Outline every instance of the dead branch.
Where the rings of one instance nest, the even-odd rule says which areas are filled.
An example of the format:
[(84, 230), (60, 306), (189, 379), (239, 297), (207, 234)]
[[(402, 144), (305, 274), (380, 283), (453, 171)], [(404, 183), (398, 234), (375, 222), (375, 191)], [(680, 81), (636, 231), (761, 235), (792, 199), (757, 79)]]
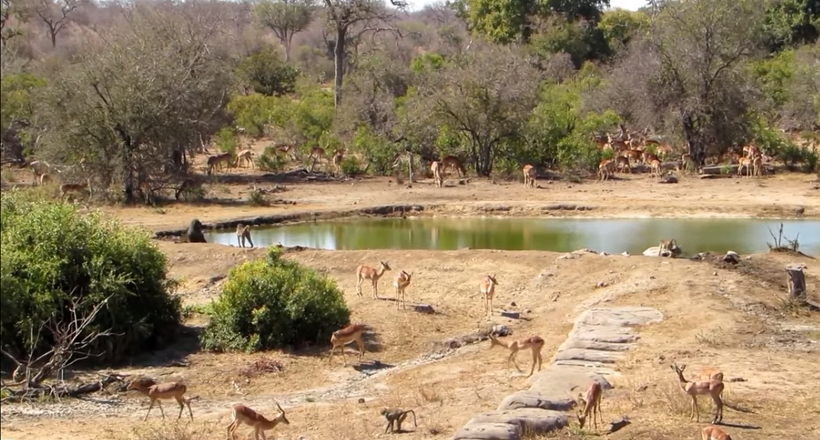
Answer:
[[(24, 387), (20, 391), (24, 396), (30, 390), (42, 389), (42, 382), (56, 372), (67, 368), (76, 363), (94, 356), (98, 356), (103, 353), (93, 353), (88, 350), (99, 338), (115, 335), (110, 330), (86, 332), (88, 328), (102, 309), (108, 305), (110, 296), (97, 304), (86, 314), (81, 314), (81, 304), (72, 299), (68, 311), (69, 315), (68, 319), (62, 319), (55, 314), (47, 321), (40, 324), (36, 336), (32, 327), (29, 344), (30, 350), (26, 360), (18, 359), (3, 349), (2, 354), (13, 360), (17, 366), (13, 380)], [(35, 358), (35, 351), (39, 345), (40, 337), (43, 327), (50, 331), (53, 342), (49, 349)]]
[[(781, 222), (778, 229), (778, 234), (776, 237), (769, 227), (769, 232), (774, 242), (772, 243), (766, 242), (771, 252), (790, 252), (799, 253), (799, 234), (792, 240), (785, 236), (783, 223)], [(788, 244), (787, 246), (782, 243), (784, 239)]]

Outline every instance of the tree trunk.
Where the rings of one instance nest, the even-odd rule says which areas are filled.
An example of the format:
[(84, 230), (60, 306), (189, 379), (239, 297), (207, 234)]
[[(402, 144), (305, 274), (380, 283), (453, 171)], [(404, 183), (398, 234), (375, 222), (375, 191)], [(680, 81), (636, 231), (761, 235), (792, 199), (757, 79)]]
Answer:
[(337, 26), (336, 33), (336, 42), (334, 50), (334, 74), (335, 78), (334, 91), (334, 106), (337, 110), (340, 105), (344, 72), (345, 54), (345, 43), (347, 28), (343, 27)]
[(408, 161), (409, 177), (409, 181), (411, 184), (414, 183), (414, 174), (413, 157), (413, 153), (409, 151), (407, 152), (408, 156)]
[(56, 48), (56, 40), (57, 32), (53, 31), (50, 31), (51, 42), (52, 44), (52, 48)]
[(285, 40), (283, 42), (285, 46), (286, 56), (286, 62), (290, 64), (291, 55), (291, 51), (292, 39), (293, 35), (292, 34), (288, 36), (287, 36)]
[(705, 146), (701, 140), (692, 117), (687, 115), (683, 117), (683, 129), (688, 148), (688, 152), (698, 166), (703, 166), (705, 159)]
[(805, 278), (802, 266), (789, 266), (785, 269), (788, 276), (788, 283), (789, 295), (793, 298), (801, 298), (805, 296), (806, 292), (806, 287)]

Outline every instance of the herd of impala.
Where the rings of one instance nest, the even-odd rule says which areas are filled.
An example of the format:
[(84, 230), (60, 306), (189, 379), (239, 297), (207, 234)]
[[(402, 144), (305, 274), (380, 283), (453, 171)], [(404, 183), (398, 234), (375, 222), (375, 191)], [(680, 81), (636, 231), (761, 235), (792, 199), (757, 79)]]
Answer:
[[(731, 436), (717, 426), (723, 419), (723, 373), (715, 367), (703, 368), (700, 380), (687, 380), (684, 376), (685, 365), (674, 364), (670, 365), (675, 372), (681, 390), (691, 398), (690, 418), (694, 418), (699, 422), (700, 415), (697, 396), (710, 396), (716, 410), (711, 424), (701, 429), (702, 440), (731, 440)], [(143, 421), (147, 419), (154, 405), (158, 405), (164, 419), (161, 400), (175, 400), (179, 406), (178, 421), (186, 406), (193, 421), (190, 402), (198, 397), (189, 398), (184, 396), (188, 388), (181, 382), (157, 383), (151, 379), (140, 377), (130, 382), (125, 389), (138, 391), (150, 398), (150, 405)], [(242, 423), (253, 428), (255, 437), (265, 439), (265, 431), (272, 430), (279, 424), (289, 424), (284, 409), (275, 401), (279, 414), (270, 419), (240, 402), (231, 407), (231, 421), (227, 428), (228, 440), (233, 440), (235, 432)], [(532, 335), (516, 340), (502, 341), (490, 333), (490, 347), (500, 346), (510, 351), (507, 362), (522, 372), (515, 359), (519, 352), (529, 350), (532, 356), (531, 367), (528, 377), (532, 375), (536, 369), (541, 370), (542, 358), (541, 352), (545, 342), (541, 336)], [(365, 351), (363, 336), (368, 326), (362, 323), (352, 323), (332, 333), (330, 339), (331, 347), (327, 362), (331, 362), (337, 348), (346, 367), (345, 345), (354, 342), (358, 350), (358, 361), (362, 361)], [(603, 389), (599, 382), (593, 381), (588, 388), (586, 395), (578, 395), (579, 410), (577, 417), (580, 428), (584, 428), (588, 416), (592, 416), (592, 424), (597, 432)], [(377, 268), (360, 264), (355, 270), (356, 294), (362, 296), (362, 284), (366, 281), (370, 282), (373, 299), (379, 299), (378, 289), (379, 281), (391, 268), (388, 262), (380, 261)], [(478, 282), (485, 314), (492, 315), (492, 302), (498, 282), (495, 275), (487, 274)], [(412, 273), (401, 270), (393, 279), (397, 307), (405, 305), (405, 290), (411, 282)]]

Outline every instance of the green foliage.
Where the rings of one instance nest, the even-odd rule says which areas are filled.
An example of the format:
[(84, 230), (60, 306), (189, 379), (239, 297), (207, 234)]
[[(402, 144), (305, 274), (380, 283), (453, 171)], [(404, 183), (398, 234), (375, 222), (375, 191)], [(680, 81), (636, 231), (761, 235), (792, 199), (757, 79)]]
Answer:
[(262, 156), (257, 159), (257, 165), (262, 171), (278, 172), (282, 170), (285, 164), (284, 159), (277, 154), (277, 149), (273, 146), (267, 146), (264, 151)]
[(645, 36), (650, 27), (650, 22), (649, 18), (645, 13), (638, 11), (632, 11), (620, 9), (616, 9), (605, 12), (597, 26), (602, 33), (610, 49), (623, 48), (635, 37)]
[(775, 106), (781, 106), (786, 103), (789, 97), (788, 92), (788, 85), (795, 73), (795, 55), (793, 50), (786, 50), (770, 58), (751, 62), (748, 67), (752, 74), (758, 81), (760, 90), (768, 101)]
[(237, 68), (237, 76), (258, 93), (269, 96), (281, 96), (295, 91), (295, 85), (298, 74), (298, 69), (282, 61), (272, 46), (265, 46), (253, 52), (242, 61)]
[(765, 43), (771, 51), (777, 51), (792, 45), (809, 44), (816, 42), (820, 33), (820, 3), (816, 0), (774, 0), (768, 3), (768, 8), (760, 31)]
[(227, 105), (227, 111), (231, 115), (238, 126), (245, 128), (248, 134), (254, 136), (260, 136), (266, 133), (266, 127), (271, 124), (279, 126), (283, 126), (288, 116), (287, 112), (289, 105), (287, 98), (282, 98), (257, 94), (251, 94), (249, 95), (234, 95)]
[(281, 251), (272, 247), (266, 260), (249, 261), (233, 269), (224, 285), (222, 294), (214, 304), (212, 318), (201, 338), (204, 349), (216, 351), (242, 350), (252, 352), (308, 343), (325, 343), (333, 332), (349, 322), (350, 312), (344, 302), (344, 297), (335, 282), (298, 263), (281, 258)]
[(359, 162), (357, 158), (352, 156), (345, 156), (342, 160), (340, 165), (342, 173), (346, 176), (354, 177), (364, 173), (360, 166)]
[(540, 97), (540, 102), (531, 115), (527, 131), (528, 148), (521, 162), (546, 163), (564, 167), (594, 169), (601, 159), (601, 152), (591, 140), (593, 133), (604, 131), (621, 121), (615, 112), (608, 110), (602, 113), (586, 112), (582, 110), (582, 94), (600, 86), (601, 80), (593, 65), (587, 64), (572, 80), (559, 84), (550, 84), (544, 87)]
[(442, 55), (435, 53), (428, 53), (415, 57), (411, 62), (410, 68), (414, 73), (418, 74), (432, 70), (437, 70), (443, 67), (446, 61)]
[(18, 353), (28, 353), (31, 342), (41, 351), (52, 336), (45, 330), (36, 341), (29, 341), (32, 330), (36, 334), (41, 322), (54, 316), (59, 320), (67, 316), (68, 300), (72, 298), (81, 304), (81, 312), (90, 310), (95, 304), (109, 297), (107, 309), (97, 316), (89, 331), (110, 329), (117, 334), (92, 349), (104, 352), (102, 359), (106, 361), (118, 361), (144, 350), (163, 347), (172, 341), (180, 318), (180, 298), (171, 295), (177, 284), (167, 277), (166, 258), (152, 242), (149, 234), (122, 226), (117, 222), (100, 214), (81, 215), (74, 205), (27, 199), (24, 194), (13, 191), (2, 194), (0, 217), (2, 225), (2, 253), (1, 298), (3, 314), (0, 320), (0, 339), (3, 345)]
[(353, 150), (360, 152), (368, 162), (368, 168), (375, 174), (382, 175), (389, 174), (392, 170), (393, 160), (400, 151), (400, 147), (373, 133), (369, 126), (362, 125), (356, 130), (352, 143)]
[(300, 101), (291, 105), (287, 124), (289, 129), (293, 131), (293, 136), (308, 145), (315, 146), (324, 133), (330, 130), (335, 116), (334, 98), (331, 92), (317, 88), (303, 90)]
[[(17, 123), (24, 121), (30, 122), (34, 115), (34, 104), (32, 94), (38, 89), (46, 86), (46, 81), (42, 78), (26, 73), (12, 75), (4, 75), (0, 81), (0, 129), (2, 133), (6, 133), (8, 129)], [(21, 139), (24, 141), (30, 141), (30, 139)]]
[(229, 152), (234, 153), (239, 145), (239, 140), (237, 135), (234, 129), (230, 127), (224, 127), (218, 131), (215, 136), (215, 142), (218, 148), (223, 152)]

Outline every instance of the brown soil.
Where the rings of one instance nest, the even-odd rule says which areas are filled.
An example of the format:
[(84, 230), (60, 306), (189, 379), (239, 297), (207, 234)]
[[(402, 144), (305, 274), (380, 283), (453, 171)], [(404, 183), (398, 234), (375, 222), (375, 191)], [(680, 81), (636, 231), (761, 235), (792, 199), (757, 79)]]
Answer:
[[(491, 323), (510, 325), (517, 337), (535, 332), (547, 341), (543, 352), (546, 361), (566, 337), (575, 316), (589, 306), (642, 305), (656, 307), (666, 316), (663, 322), (642, 328), (640, 346), (616, 366), (623, 376), (611, 378), (615, 388), (605, 393), (602, 408), (605, 421), (628, 415), (633, 424), (610, 436), (613, 440), (643, 438), (674, 440), (693, 438), (704, 424), (689, 420), (686, 397), (676, 388), (670, 362), (686, 363), (693, 375), (703, 366), (717, 366), (725, 372), (727, 408), (723, 419), (733, 437), (745, 439), (820, 439), (820, 372), (817, 368), (820, 336), (820, 316), (782, 300), (785, 295), (785, 265), (799, 261), (813, 267), (813, 259), (779, 254), (754, 255), (734, 267), (713, 262), (586, 254), (563, 260), (558, 253), (525, 251), (302, 251), (286, 255), (326, 274), (342, 287), (355, 321), (367, 322), (374, 331), (361, 368), (350, 350), (346, 369), (338, 356), (328, 363), (326, 346), (289, 353), (210, 354), (197, 351), (195, 333), (208, 318), (192, 311), (185, 320), (189, 335), (167, 350), (133, 360), (133, 365), (118, 372), (146, 374), (165, 380), (184, 379), (193, 396), (194, 423), (175, 423), (176, 405), (165, 403), (168, 420), (163, 422), (155, 407), (148, 422), (141, 422), (149, 403), (142, 395), (101, 393), (82, 400), (2, 406), (2, 439), (224, 439), (232, 402), (242, 402), (273, 417), (277, 401), (286, 408), (291, 424), (268, 433), (270, 437), (296, 439), (360, 440), (380, 436), (384, 428), (378, 412), (384, 405), (416, 409), (419, 426), (401, 437), (405, 439), (446, 439), (478, 412), (494, 409), (505, 395), (528, 387), (526, 378), (508, 367), (503, 352), (490, 349), (487, 342), (448, 351), (443, 341), (477, 331)], [(574, 184), (540, 182), (541, 189), (527, 190), (520, 183), (477, 180), (439, 190), (425, 180), (409, 189), (383, 178), (330, 183), (285, 182), (287, 190), (276, 195), (298, 204), (253, 207), (226, 200), (245, 200), (252, 184), (208, 186), (209, 197), (219, 197), (221, 204), (197, 205), (174, 203), (155, 208), (104, 208), (124, 221), (154, 230), (183, 228), (194, 216), (207, 223), (249, 216), (310, 211), (338, 211), (398, 203), (436, 204), (435, 214), (469, 215), (482, 212), (481, 206), (509, 206), (509, 215), (658, 216), (791, 216), (797, 206), (804, 206), (806, 217), (820, 217), (820, 194), (803, 174), (759, 179), (682, 180), (678, 185), (660, 185), (646, 176), (633, 175), (617, 181)], [(179, 293), (187, 306), (207, 304), (219, 295), (222, 281), (212, 281), (243, 261), (264, 256), (264, 249), (156, 242), (169, 259), (171, 275), (183, 281)], [(392, 301), (372, 299), (367, 285), (362, 296), (355, 295), (354, 268), (361, 263), (374, 264), (387, 259), (394, 269), (379, 283), (382, 297), (393, 296), (389, 277), (401, 269), (415, 272), (407, 300), (432, 305), (438, 313), (430, 316), (396, 308)], [(477, 284), (484, 273), (497, 273), (496, 312), (491, 319), (484, 317)], [(259, 359), (279, 360), (284, 370), (248, 378), (243, 372)], [(561, 203), (594, 207), (588, 211), (543, 211), (541, 207)], [(512, 320), (498, 316), (498, 308), (521, 311), (524, 319)], [(818, 276), (807, 270), (808, 292), (819, 291)], [(97, 376), (98, 372), (77, 372), (71, 381)], [(585, 434), (572, 427), (564, 438), (582, 438)], [(239, 438), (253, 438), (248, 427), (242, 426)], [(702, 403), (701, 415), (711, 413), (711, 402)]]

